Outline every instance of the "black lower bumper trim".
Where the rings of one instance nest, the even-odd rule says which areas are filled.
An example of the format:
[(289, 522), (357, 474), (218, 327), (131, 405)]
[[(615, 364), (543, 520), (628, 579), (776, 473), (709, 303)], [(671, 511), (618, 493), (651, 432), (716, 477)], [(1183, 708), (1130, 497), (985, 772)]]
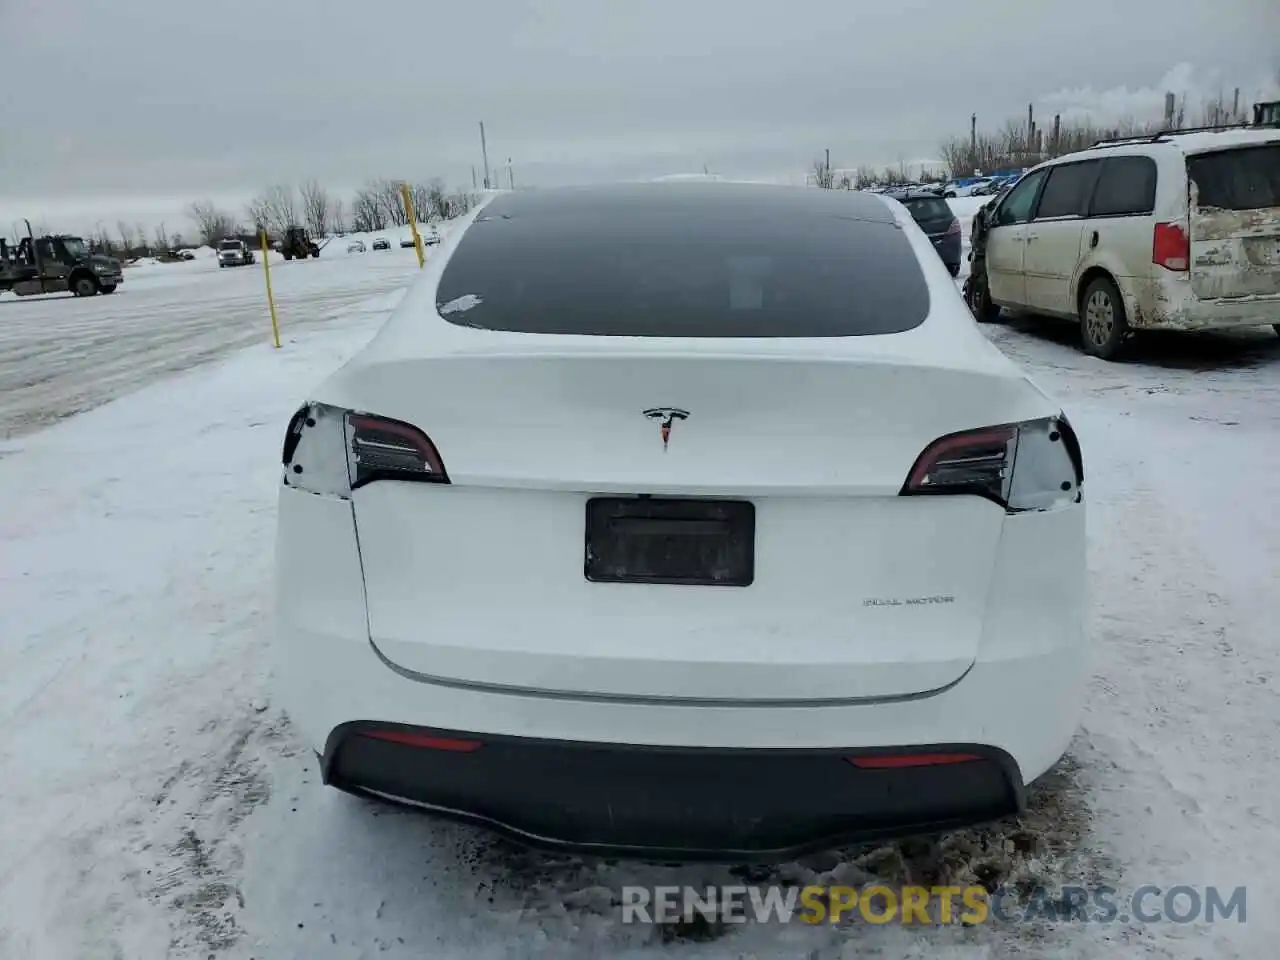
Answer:
[[(848, 843), (943, 831), (1000, 818), (1022, 809), (1023, 791), (1015, 762), (1002, 750), (970, 744), (947, 744), (876, 750), (676, 748), (543, 740), (353, 722), (333, 730), (322, 759), (324, 782), (350, 792), (396, 801), (485, 826), (528, 845), (612, 856), (732, 862), (774, 862)], [(845, 758), (926, 754), (969, 754), (975, 759), (954, 763), (862, 769)], [(435, 749), (370, 737), (382, 730), (483, 743), (475, 750)]]

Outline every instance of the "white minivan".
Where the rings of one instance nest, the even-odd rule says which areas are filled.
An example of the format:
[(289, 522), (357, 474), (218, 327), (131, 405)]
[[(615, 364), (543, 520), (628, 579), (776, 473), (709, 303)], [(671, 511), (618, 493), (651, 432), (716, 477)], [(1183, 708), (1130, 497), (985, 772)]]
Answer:
[(1197, 330), (1271, 324), (1280, 334), (1280, 129), (1236, 128), (1222, 131), (1177, 133), (1109, 142), (1049, 161), (1029, 171), (992, 212), (986, 246), (988, 301), (978, 306), (979, 319), (992, 320), (1002, 307), (1079, 320), (1085, 352), (1110, 360), (1135, 329)]

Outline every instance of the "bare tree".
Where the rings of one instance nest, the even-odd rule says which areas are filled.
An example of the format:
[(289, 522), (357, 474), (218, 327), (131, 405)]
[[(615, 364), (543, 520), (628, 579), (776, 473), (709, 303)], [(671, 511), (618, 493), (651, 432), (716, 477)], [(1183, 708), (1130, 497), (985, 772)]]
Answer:
[(217, 208), (210, 200), (193, 202), (188, 209), (189, 215), (195, 224), (202, 243), (212, 246), (224, 239), (236, 236), (240, 231), (234, 217), (230, 214)]
[(443, 180), (439, 178), (434, 178), (426, 184), (426, 198), (427, 208), (431, 216), (438, 219), (449, 219), (452, 215), (451, 207)]
[(266, 193), (272, 224), (282, 233), (287, 227), (299, 224), (300, 219), (295, 192), (292, 186), (286, 185), (274, 185)]
[(134, 231), (132, 226), (122, 220), (117, 222), (117, 228), (121, 243), (123, 254), (128, 255), (134, 244)]
[(90, 242), (93, 249), (104, 254), (111, 255), (114, 251), (115, 246), (107, 229), (99, 221), (91, 237)]
[(812, 169), (815, 185), (823, 189), (832, 189), (834, 185), (834, 178), (831, 170), (823, 159), (815, 159), (813, 163)]
[(430, 184), (411, 184), (410, 194), (415, 216), (419, 223), (426, 223), (431, 221), (435, 212), (435, 205)]
[(170, 242), (165, 225), (162, 221), (155, 229), (154, 239), (155, 247), (161, 252), (170, 250)]
[(137, 246), (140, 250), (142, 255), (149, 256), (153, 253), (147, 238), (147, 233), (145, 225), (139, 221), (135, 226), (135, 234)]
[(297, 197), (294, 189), (291, 185), (278, 184), (270, 187), (261, 194), (251, 200), (247, 206), (247, 210), (257, 229), (266, 229), (281, 234), (289, 227), (300, 223)]
[(272, 224), (269, 206), (264, 196), (256, 196), (246, 204), (245, 212), (255, 232), (270, 231)]
[(465, 214), (479, 203), (479, 197), (471, 192), (460, 191), (455, 193), (447, 195), (444, 199), (442, 208), (444, 213), (443, 219), (451, 219)]
[(335, 233), (344, 234), (348, 231), (345, 202), (340, 198), (335, 196), (332, 201), (331, 226)]
[(401, 181), (385, 179), (375, 180), (375, 189), (384, 213), (385, 219), (393, 226), (405, 226), (408, 222), (408, 214), (404, 207), (401, 195)]
[(370, 232), (386, 229), (387, 221), (380, 197), (374, 184), (368, 184), (356, 192), (352, 202), (352, 226), (356, 232)]
[(316, 180), (311, 179), (301, 184), (300, 191), (303, 214), (308, 228), (314, 237), (323, 237), (329, 229), (331, 201), (328, 193)]

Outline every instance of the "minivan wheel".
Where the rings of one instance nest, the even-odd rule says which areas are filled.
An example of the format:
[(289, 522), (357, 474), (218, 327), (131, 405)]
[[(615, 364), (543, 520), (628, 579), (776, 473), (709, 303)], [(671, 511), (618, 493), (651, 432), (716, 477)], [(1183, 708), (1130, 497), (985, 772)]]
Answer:
[(1098, 277), (1088, 285), (1080, 301), (1080, 320), (1083, 348), (1086, 353), (1107, 360), (1114, 359), (1121, 349), (1129, 333), (1123, 301), (1116, 286), (1108, 277)]
[(976, 277), (971, 274), (966, 283), (965, 295), (970, 311), (979, 323), (990, 323), (999, 319), (1002, 309), (991, 300), (985, 277)]

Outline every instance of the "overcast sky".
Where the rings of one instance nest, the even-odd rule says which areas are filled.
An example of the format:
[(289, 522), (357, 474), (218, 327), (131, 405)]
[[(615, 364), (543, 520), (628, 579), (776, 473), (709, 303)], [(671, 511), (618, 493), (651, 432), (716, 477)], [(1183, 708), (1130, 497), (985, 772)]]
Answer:
[(233, 204), (273, 182), (295, 182), (311, 176), (346, 192), (370, 177), (442, 178), (466, 186), (481, 158), (477, 122), (486, 121), (491, 166), (512, 162), (517, 186), (653, 176), (709, 168), (729, 176), (799, 177), (827, 146), (837, 167), (936, 156), (940, 134), (965, 132), (971, 111), (993, 127), (1034, 100), (1049, 109), (1158, 109), (1164, 82), (1262, 85), (1280, 66), (1280, 0), (457, 0), (0, 0), (0, 58), (7, 90), (0, 98), (0, 233), (19, 215), (43, 219), (55, 228), (88, 231), (97, 219), (177, 220), (188, 200), (210, 196)]

